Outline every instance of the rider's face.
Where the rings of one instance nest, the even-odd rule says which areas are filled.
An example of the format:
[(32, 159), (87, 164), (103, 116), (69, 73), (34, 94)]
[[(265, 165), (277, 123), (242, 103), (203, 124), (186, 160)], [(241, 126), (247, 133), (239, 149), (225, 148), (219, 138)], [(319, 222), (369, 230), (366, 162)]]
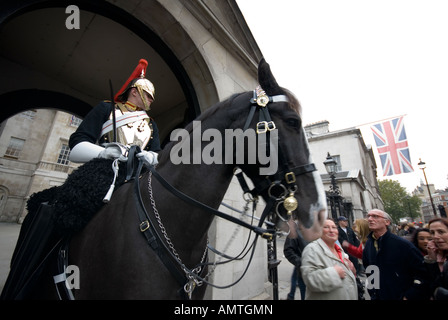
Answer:
[[(133, 88), (131, 92), (130, 98), (132, 98), (132, 101), (131, 99), (127, 99), (129, 100), (136, 105), (139, 109), (144, 110), (145, 110), (145, 104), (139, 92), (136, 88)], [(150, 106), (153, 101), (153, 98), (145, 91), (143, 91), (144, 95), (143, 93), (144, 98), (148, 104), (148, 108)]]
[[(153, 100), (153, 99), (146, 91), (142, 91), (144, 92), (144, 99), (146, 100), (148, 107), (152, 104)], [(145, 102), (144, 104), (142, 100), (142, 110), (145, 110)]]

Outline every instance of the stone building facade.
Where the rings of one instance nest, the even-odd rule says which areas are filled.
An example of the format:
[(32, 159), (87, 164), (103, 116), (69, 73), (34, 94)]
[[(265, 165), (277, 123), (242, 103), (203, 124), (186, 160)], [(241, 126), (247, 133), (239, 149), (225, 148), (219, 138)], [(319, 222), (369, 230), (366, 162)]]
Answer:
[(68, 161), (69, 150), (68, 141), (70, 134), (75, 131), (81, 119), (64, 112), (52, 109), (31, 109), (20, 113), (3, 122), (0, 126), (0, 190), (1, 194), (0, 213), (0, 221), (13, 222), (22, 222), (27, 213), (26, 202), (31, 194), (55, 186), (61, 185), (77, 165)]
[[(436, 190), (434, 184), (425, 185), (423, 181), (421, 181), (419, 186), (417, 186), (411, 194), (418, 196), (422, 201), (421, 210), (420, 214), (421, 214), (420, 220), (424, 223), (428, 223), (432, 219), (435, 217), (434, 212), (434, 208), (438, 217), (442, 217), (448, 213), (448, 190)], [(429, 195), (428, 188), (431, 194)], [(430, 201), (432, 196), (432, 202)]]
[[(82, 119), (97, 103), (111, 97), (109, 79), (117, 91), (142, 57), (148, 60), (148, 77), (156, 86), (156, 98), (150, 115), (157, 121), (163, 143), (167, 141), (172, 130), (185, 125), (209, 107), (235, 93), (256, 89), (257, 81), (257, 67), (262, 55), (235, 1), (231, 0), (118, 0), (96, 1), (75, 0), (71, 1), (24, 0), (19, 2), (5, 1), (0, 4), (0, 95), (4, 107), (1, 115), (0, 165), (2, 181), (0, 181), (0, 221), (20, 221), (25, 215), (25, 201), (34, 191), (62, 183), (72, 168), (69, 164), (59, 165), (58, 159), (70, 134), (76, 127), (67, 124), (73, 115)], [(234, 286), (226, 290), (208, 288), (206, 299), (246, 299), (265, 294), (268, 281), (266, 262), (266, 246), (258, 245), (252, 264), (244, 279)], [(216, 218), (209, 235), (210, 243), (220, 250), (229, 244), (229, 252), (239, 250), (248, 231), (242, 230), (229, 241), (236, 227)], [(248, 260), (244, 259), (215, 271), (212, 279), (221, 284), (228, 284), (238, 278)], [(240, 210), (244, 203), (239, 185), (235, 180), (223, 201)], [(36, 110), (33, 119), (22, 119), (30, 111)], [(12, 149), (22, 145), (22, 151), (17, 157)]]
[(328, 153), (338, 162), (338, 169), (336, 175), (336, 179), (341, 195), (352, 212), (352, 220), (365, 217), (368, 211), (374, 208), (384, 209), (384, 205), (380, 195), (377, 179), (377, 167), (372, 148), (366, 145), (364, 141), (360, 130), (356, 128), (350, 128), (342, 130), (330, 131), (328, 121), (324, 121), (308, 125), (304, 128), (307, 133), (311, 154), (318, 170), (321, 174), (325, 189), (329, 190), (331, 180), (325, 169), (324, 162)]

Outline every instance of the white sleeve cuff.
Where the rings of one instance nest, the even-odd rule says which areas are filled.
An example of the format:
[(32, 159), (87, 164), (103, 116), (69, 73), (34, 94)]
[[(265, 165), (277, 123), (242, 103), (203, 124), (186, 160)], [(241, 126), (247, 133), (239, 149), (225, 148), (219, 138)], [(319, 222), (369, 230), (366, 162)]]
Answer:
[(99, 153), (104, 150), (104, 148), (95, 144), (85, 141), (79, 143), (74, 146), (70, 153), (69, 160), (73, 162), (80, 163), (84, 163), (89, 161), (94, 158), (98, 157)]

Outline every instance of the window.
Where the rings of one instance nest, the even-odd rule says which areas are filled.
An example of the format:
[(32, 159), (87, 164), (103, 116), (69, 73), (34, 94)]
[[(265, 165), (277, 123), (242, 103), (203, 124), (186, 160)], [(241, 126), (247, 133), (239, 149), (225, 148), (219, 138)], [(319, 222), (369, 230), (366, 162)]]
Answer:
[(0, 186), (0, 215), (2, 214), (6, 204), (8, 195), (6, 187)]
[(21, 116), (21, 117), (31, 120), (33, 120), (36, 114), (36, 110), (28, 110), (26, 111), (25, 111), (20, 114)]
[(71, 126), (78, 127), (82, 121), (82, 119), (77, 117), (73, 115), (70, 118), (69, 125)]
[(341, 172), (342, 170), (341, 160), (340, 155), (331, 155), (331, 156), (336, 162), (337, 163), (335, 168), (336, 172)]
[(20, 153), (23, 149), (23, 148), (25, 141), (25, 140), (17, 138), (11, 137), (9, 144), (5, 153), (5, 156), (14, 158), (18, 158), (20, 154)]
[(57, 163), (59, 164), (68, 165), (70, 161), (68, 160), (70, 152), (70, 150), (67, 144), (62, 144), (58, 158)]

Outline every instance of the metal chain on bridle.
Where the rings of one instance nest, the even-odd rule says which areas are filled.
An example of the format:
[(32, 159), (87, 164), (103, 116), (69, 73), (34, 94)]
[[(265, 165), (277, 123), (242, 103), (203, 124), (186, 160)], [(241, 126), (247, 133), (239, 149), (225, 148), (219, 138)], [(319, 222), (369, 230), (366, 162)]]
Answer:
[[(154, 215), (157, 221), (162, 234), (169, 248), (188, 279), (188, 283), (186, 283), (184, 287), (184, 291), (188, 294), (190, 298), (193, 291), (196, 285), (200, 286), (204, 283), (198, 280), (197, 278), (202, 268), (201, 266), (195, 268), (191, 270), (188, 269), (182, 261), (165, 229), (158, 211), (156, 205), (153, 195), (152, 186), (152, 174), (153, 173), (149, 172), (148, 179), (148, 192), (149, 196)], [(203, 254), (199, 265), (204, 264), (207, 257), (207, 247), (206, 247)]]
[[(196, 267), (190, 270), (186, 267), (176, 250), (170, 238), (167, 233), (160, 216), (153, 196), (152, 183), (152, 172), (150, 172), (148, 176), (148, 192), (153, 212), (162, 234), (172, 254), (177, 261), (178, 264), (180, 265), (188, 280), (184, 287), (184, 291), (191, 297), (191, 295), (196, 286), (202, 286), (204, 282), (212, 286), (222, 289), (230, 287), (234, 285), (242, 279), (242, 275), (237, 281), (225, 286), (219, 286), (212, 283), (208, 280), (215, 270), (218, 264), (227, 263), (236, 260), (240, 260), (239, 256), (243, 254), (247, 245), (243, 249), (236, 257), (231, 257), (209, 246), (208, 239), (207, 240), (207, 246), (206, 246), (200, 262)], [(238, 233), (241, 229), (242, 225), (237, 225), (222, 252), (226, 252)], [(258, 198), (250, 198), (245, 200), (246, 204), (241, 212), (241, 216), (248, 216), (247, 212), (249, 211), (249, 203), (258, 201)], [(208, 248), (210, 249), (218, 255), (218, 259), (211, 263), (206, 262)], [(212, 266), (204, 277), (200, 277), (199, 274), (204, 266)], [(228, 260), (224, 262), (220, 262), (224, 258)], [(230, 209), (234, 210), (236, 209), (232, 208)], [(254, 205), (255, 210), (256, 205)]]

